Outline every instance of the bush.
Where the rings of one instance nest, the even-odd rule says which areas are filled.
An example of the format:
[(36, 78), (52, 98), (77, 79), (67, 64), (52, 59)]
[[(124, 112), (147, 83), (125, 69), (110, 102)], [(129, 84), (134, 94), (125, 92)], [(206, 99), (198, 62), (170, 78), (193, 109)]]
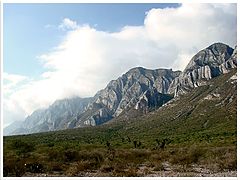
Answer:
[(51, 171), (63, 171), (64, 170), (64, 166), (63, 163), (59, 162), (51, 162), (48, 166), (48, 170)]
[(165, 170), (164, 165), (161, 163), (157, 164), (156, 165), (153, 169), (153, 171), (161, 171)]
[(100, 172), (108, 173), (113, 171), (114, 170), (114, 166), (110, 164), (106, 164), (102, 166), (100, 170), (102, 171)]
[(14, 177), (19, 177), (24, 175), (26, 171), (25, 170), (24, 161), (13, 157), (12, 158), (10, 157), (6, 157), (8, 158), (4, 158), (3, 166), (3, 171), (4, 177), (11, 176), (9, 177), (16, 176)]
[(227, 152), (224, 154), (222, 154), (218, 160), (219, 162), (218, 161), (218, 166), (221, 171), (226, 170), (233, 170), (231, 171), (237, 170), (237, 156), (235, 152)]
[(66, 150), (64, 153), (64, 157), (65, 161), (70, 162), (76, 160), (78, 160), (79, 156), (78, 152), (74, 150)]
[(85, 151), (81, 151), (80, 150), (79, 155), (78, 159), (80, 160), (87, 161), (94, 161), (100, 164), (104, 161), (104, 156), (102, 152), (98, 151), (89, 151), (91, 152)]
[(26, 153), (34, 151), (35, 147), (34, 145), (26, 142), (20, 141), (22, 140), (17, 140), (13, 142), (11, 146), (12, 148), (13, 149), (17, 151), (17, 155), (18, 154)]
[(237, 170), (237, 152), (236, 147), (217, 147), (212, 149), (208, 152), (207, 157), (204, 163), (207, 164), (209, 168), (215, 171), (222, 171), (229, 170), (233, 171)]
[(61, 150), (53, 149), (49, 149), (47, 155), (49, 161), (64, 161), (64, 159), (63, 152)]
[(183, 149), (179, 151), (179, 152), (172, 156), (172, 158), (170, 160), (171, 163), (176, 164), (180, 164), (186, 166), (187, 166), (194, 163), (198, 163), (199, 159), (204, 155), (204, 150), (203, 150), (199, 148), (189, 148), (191, 149), (186, 150), (188, 149)]
[(48, 143), (47, 146), (49, 147), (53, 147), (54, 145), (54, 143)]

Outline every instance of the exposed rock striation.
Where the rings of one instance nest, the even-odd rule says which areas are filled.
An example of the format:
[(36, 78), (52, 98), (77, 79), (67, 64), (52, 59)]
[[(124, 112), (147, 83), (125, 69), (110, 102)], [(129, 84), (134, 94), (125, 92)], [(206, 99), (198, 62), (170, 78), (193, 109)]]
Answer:
[(178, 77), (174, 80), (170, 86), (168, 93), (175, 93), (175, 96), (185, 93), (192, 89), (192, 88), (200, 86), (206, 84), (207, 81), (222, 74), (228, 73), (230, 70), (237, 67), (237, 48), (233, 49), (227, 45), (220, 43), (215, 43), (207, 48), (202, 50), (195, 55), (190, 61), (189, 63), (179, 77)]
[[(93, 106), (97, 104), (100, 107), (97, 111), (96, 107), (93, 116), (83, 117), (86, 119), (81, 118), (81, 121), (87, 121), (83, 124), (100, 124), (99, 121), (105, 122), (112, 118), (117, 116), (123, 111), (128, 108), (134, 107), (138, 108), (137, 104), (141, 104), (144, 98), (147, 103), (145, 108), (149, 109), (158, 107), (172, 98), (171, 96), (165, 95), (168, 91), (170, 85), (173, 80), (180, 75), (180, 71), (173, 71), (170, 69), (161, 69), (151, 70), (140, 67), (137, 67), (130, 70), (117, 79), (110, 82), (105, 89), (99, 91), (94, 97), (93, 103), (89, 105), (89, 109), (94, 109)], [(82, 126), (81, 122), (79, 125)], [(88, 111), (86, 113), (90, 114)]]

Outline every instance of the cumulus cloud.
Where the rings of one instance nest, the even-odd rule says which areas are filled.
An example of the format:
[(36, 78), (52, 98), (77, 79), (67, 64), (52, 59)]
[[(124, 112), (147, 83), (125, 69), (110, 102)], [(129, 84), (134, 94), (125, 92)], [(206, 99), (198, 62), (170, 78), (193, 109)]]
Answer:
[(64, 18), (62, 22), (58, 27), (59, 27), (59, 29), (65, 30), (74, 29), (78, 28), (77, 22), (72, 20), (68, 18)]
[[(47, 106), (58, 99), (74, 96), (82, 96), (80, 97), (92, 96), (99, 90), (105, 87), (110, 80), (115, 79), (131, 68), (138, 66), (142, 66), (148, 68), (172, 68), (176, 70), (182, 70), (187, 64), (192, 56), (200, 50), (215, 42), (222, 42), (234, 47), (236, 43), (237, 30), (236, 19), (237, 21), (236, 9), (236, 4), (184, 4), (178, 8), (152, 9), (146, 13), (145, 19), (142, 26), (125, 26), (118, 32), (111, 33), (98, 30), (88, 25), (79, 25), (75, 21), (65, 18), (59, 27), (67, 31), (63, 41), (49, 53), (43, 54), (39, 57), (46, 71), (42, 75), (41, 80), (32, 80), (25, 84), (17, 91), (11, 94), (4, 102), (8, 102), (7, 111), (5, 108), (3, 113), (20, 110), (18, 112), (26, 115), (32, 113), (35, 109)], [(12, 121), (10, 116), (9, 119), (5, 118), (4, 121)]]

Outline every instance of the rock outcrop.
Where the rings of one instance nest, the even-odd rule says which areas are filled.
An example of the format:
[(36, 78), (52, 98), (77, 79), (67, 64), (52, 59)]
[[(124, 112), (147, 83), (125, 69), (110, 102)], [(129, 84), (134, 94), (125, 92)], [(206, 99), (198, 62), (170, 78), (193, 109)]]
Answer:
[(199, 52), (191, 59), (189, 63), (179, 77), (178, 77), (174, 80), (170, 86), (168, 93), (175, 93), (175, 96), (186, 93), (187, 92), (193, 88), (196, 87), (203, 85), (209, 80), (213, 78), (222, 74), (228, 73), (230, 70), (237, 67), (237, 48), (233, 49), (227, 45), (220, 43), (216, 43)]
[[(180, 71), (173, 71), (170, 69), (161, 69), (151, 70), (140, 67), (137, 67), (130, 70), (125, 74), (124, 74), (116, 80), (111, 81), (106, 88), (98, 92), (94, 97), (93, 103), (89, 105), (89, 109), (94, 109), (92, 104), (97, 104), (100, 108), (94, 111), (93, 116), (84, 117), (85, 119), (81, 118), (81, 121), (85, 121), (84, 125), (95, 124), (99, 124), (99, 121), (105, 122), (114, 117), (118, 116), (123, 111), (128, 108), (133, 107), (140, 103), (144, 97), (148, 103), (146, 108), (150, 110), (152, 107), (156, 108), (160, 106), (165, 102), (171, 99), (169, 95), (163, 95), (167, 94), (169, 87), (171, 83), (175, 78), (179, 76)], [(85, 113), (89, 114), (89, 110)], [(79, 123), (80, 127), (83, 124)]]

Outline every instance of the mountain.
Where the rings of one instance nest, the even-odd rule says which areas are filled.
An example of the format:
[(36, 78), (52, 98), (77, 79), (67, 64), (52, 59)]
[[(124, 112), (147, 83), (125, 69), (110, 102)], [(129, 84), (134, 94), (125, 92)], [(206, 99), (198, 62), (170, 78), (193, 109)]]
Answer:
[[(156, 108), (162, 105), (164, 100), (166, 102), (172, 98), (171, 96), (166, 94), (172, 81), (180, 75), (180, 71), (173, 71), (170, 69), (161, 69), (151, 70), (140, 67), (137, 67), (130, 70), (117, 79), (110, 82), (105, 89), (99, 91), (94, 97), (93, 103), (89, 107), (88, 111), (84, 114), (89, 114), (89, 116), (82, 116), (85, 118), (81, 118), (81, 122), (83, 122), (88, 125), (98, 125), (111, 119), (118, 116), (122, 112), (126, 109), (135, 106), (143, 101), (143, 97), (146, 100), (148, 108)], [(92, 114), (88, 112), (92, 110)]]
[[(129, 137), (132, 139), (138, 139), (146, 143), (151, 144), (149, 141), (153, 143), (156, 138), (161, 137), (161, 139), (167, 138), (171, 139), (176, 143), (185, 144), (188, 140), (188, 143), (193, 144), (197, 141), (205, 141), (215, 143), (236, 143), (237, 127), (237, 69), (235, 68), (228, 73), (220, 75), (207, 81), (205, 85), (193, 89), (189, 93), (176, 97), (155, 111), (139, 116), (137, 110), (134, 108), (129, 109), (122, 114), (105, 125), (104, 129), (111, 129), (114, 139), (114, 134), (118, 134), (119, 137)], [(127, 120), (126, 117), (130, 117)]]
[(35, 111), (29, 116), (25, 120), (21, 126), (22, 128), (17, 129), (10, 134), (20, 134), (40, 132), (81, 127), (100, 125), (119, 115), (125, 109), (136, 106), (137, 107), (148, 111), (159, 107), (174, 97), (172, 95), (166, 94), (171, 83), (182, 72), (178, 71), (173, 71), (170, 69), (161, 69), (151, 70), (140, 67), (136, 67), (124, 74), (116, 80), (112, 80), (105, 88), (96, 93), (95, 97), (84, 99), (80, 98), (66, 99), (54, 102), (49, 108)]
[(237, 67), (237, 56), (236, 58), (237, 51), (237, 47), (233, 49), (227, 45), (220, 43), (215, 43), (205, 49), (202, 50), (195, 55), (190, 61), (184, 70), (179, 77), (174, 80), (170, 86), (168, 93), (175, 93), (175, 96), (185, 93), (192, 89), (192, 88), (197, 87), (203, 85), (209, 80), (222, 74), (228, 73), (230, 70)]
[(57, 130), (73, 128), (74, 126), (74, 122), (78, 117), (79, 114), (83, 113), (86, 109), (88, 104), (91, 102), (92, 98), (86, 98), (74, 97), (74, 98), (59, 100), (56, 101), (46, 109), (39, 109), (35, 111), (22, 122), (18, 122), (18, 125), (11, 128), (12, 132), (6, 131), (6, 129), (4, 135), (13, 134), (24, 134), (40, 132)]
[[(18, 128), (19, 130), (22, 129), (23, 121), (15, 121), (8, 126), (3, 129), (3, 133), (4, 135), (15, 134), (15, 132)], [(22, 134), (17, 132), (16, 132), (16, 134)]]
[(10, 134), (32, 133), (57, 130), (100, 125), (109, 122), (114, 121), (120, 117), (124, 116), (127, 119), (141, 116), (157, 109), (162, 106), (164, 107), (169, 103), (181, 97), (181, 95), (188, 93), (201, 86), (207, 85), (210, 80), (236, 69), (237, 65), (237, 48), (233, 49), (227, 45), (220, 43), (215, 43), (197, 53), (190, 61), (183, 72), (179, 71), (172, 71), (172, 69), (157, 69), (153, 70), (137, 67), (130, 70), (117, 79), (110, 82), (105, 89), (99, 90), (93, 98), (76, 98), (57, 101), (48, 108), (43, 110), (38, 110), (34, 112), (28, 117), (24, 121), (21, 129), (18, 129)]

